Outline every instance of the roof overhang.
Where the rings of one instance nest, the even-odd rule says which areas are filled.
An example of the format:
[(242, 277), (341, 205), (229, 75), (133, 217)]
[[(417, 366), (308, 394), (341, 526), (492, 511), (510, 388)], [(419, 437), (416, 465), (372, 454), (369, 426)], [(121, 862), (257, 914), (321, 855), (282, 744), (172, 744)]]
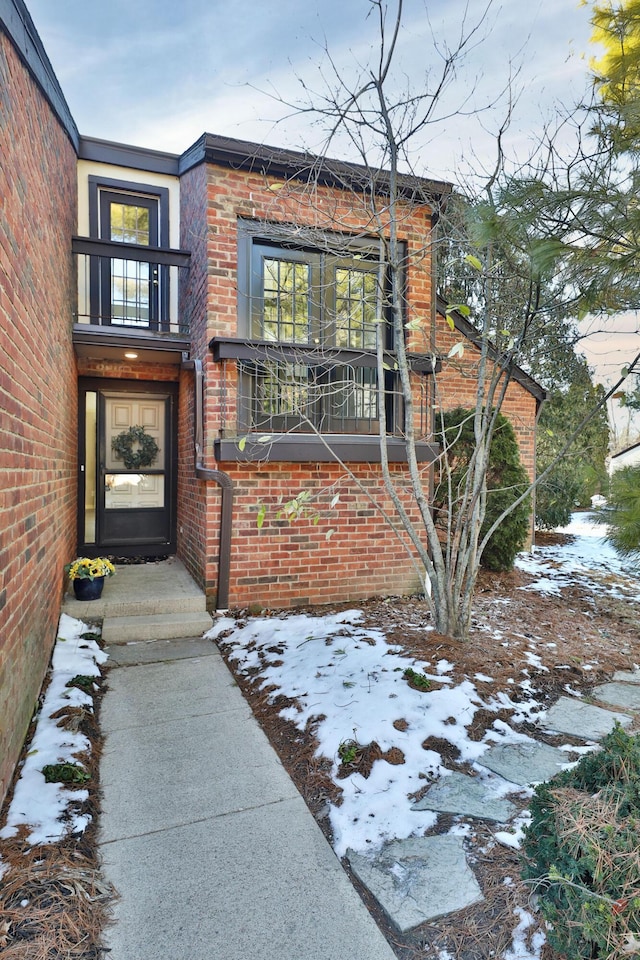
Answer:
[[(73, 325), (72, 340), (77, 357), (89, 359), (114, 361), (123, 363), (130, 362), (180, 365), (185, 354), (189, 352), (191, 345), (190, 337), (156, 334), (147, 331), (125, 330), (112, 327), (99, 326), (83, 323), (77, 323)], [(136, 353), (136, 358), (126, 358), (125, 353)]]

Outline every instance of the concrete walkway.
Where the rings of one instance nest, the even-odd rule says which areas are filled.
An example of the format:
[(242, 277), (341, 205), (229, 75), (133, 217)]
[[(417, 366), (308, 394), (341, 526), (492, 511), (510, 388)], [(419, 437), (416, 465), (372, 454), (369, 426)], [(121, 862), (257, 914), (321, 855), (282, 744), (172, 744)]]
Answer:
[(107, 739), (101, 765), (103, 800), (101, 847), (106, 874), (120, 894), (115, 923), (106, 934), (112, 960), (376, 960), (393, 960), (395, 955), (373, 921), (258, 724), (212, 642), (195, 640), (152, 641), (108, 648), (112, 666), (100, 719)]

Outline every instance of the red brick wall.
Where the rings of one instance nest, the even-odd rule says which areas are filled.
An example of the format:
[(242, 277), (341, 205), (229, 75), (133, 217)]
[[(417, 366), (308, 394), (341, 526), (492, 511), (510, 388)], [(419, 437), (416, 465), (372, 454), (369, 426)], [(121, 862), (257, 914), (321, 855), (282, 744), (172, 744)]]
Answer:
[[(220, 491), (214, 482), (197, 479), (195, 475), (194, 422), (195, 371), (186, 370), (181, 375), (179, 414), (178, 523), (178, 554), (194, 577), (207, 591), (212, 605), (217, 591), (217, 575), (219, 555), (219, 525)], [(208, 346), (208, 314), (215, 315), (218, 309), (215, 287), (217, 266), (208, 262), (208, 244), (209, 230), (215, 236), (216, 229), (207, 194), (207, 168), (202, 164), (181, 177), (181, 246), (191, 251), (191, 263), (186, 280), (180, 287), (180, 315), (188, 323), (192, 341), (192, 356), (202, 362), (207, 392), (211, 391), (211, 356)], [(216, 468), (212, 455), (213, 425), (205, 433), (205, 448), (200, 454), (207, 467)]]
[[(436, 403), (441, 409), (448, 410), (460, 406), (470, 408), (475, 408), (477, 387), (477, 374), (479, 351), (470, 341), (466, 341), (459, 332), (450, 330), (444, 318), (439, 316), (436, 322), (438, 352), (444, 357), (442, 371), (437, 378)], [(535, 423), (537, 408), (535, 397), (517, 381), (513, 380), (509, 383), (501, 411), (511, 420), (519, 445), (522, 462), (533, 480), (535, 472)], [(464, 342), (464, 351), (462, 355), (448, 360), (447, 355), (452, 346), (460, 342)]]
[(4, 33), (0, 33), (0, 320), (0, 646), (0, 802), (4, 796), (30, 720), (55, 639), (63, 586), (62, 565), (72, 557), (76, 533), (76, 370), (70, 334), (75, 293), (74, 269), (70, 239), (76, 227), (76, 159), (73, 147)]
[[(407, 551), (382, 516), (336, 464), (263, 464), (215, 463), (212, 444), (224, 426), (233, 433), (236, 425), (235, 364), (213, 364), (208, 344), (213, 335), (238, 336), (237, 274), (238, 266), (238, 217), (312, 225), (319, 227), (357, 231), (374, 229), (367, 206), (356, 196), (321, 188), (311, 191), (293, 184), (273, 191), (262, 176), (201, 165), (181, 178), (181, 244), (192, 251), (189, 282), (182, 292), (190, 317), (195, 353), (203, 362), (205, 377), (206, 466), (223, 470), (232, 477), (235, 489), (229, 604), (236, 607), (255, 602), (273, 607), (354, 599), (377, 594), (407, 593), (419, 589), (419, 577)], [(193, 479), (192, 452), (186, 447), (179, 496), (179, 552), (214, 602), (217, 587), (220, 490), (213, 484)], [(320, 494), (317, 525), (313, 515), (290, 524), (276, 516), (278, 500), (289, 500), (305, 488)], [(392, 514), (386, 494), (381, 493), (380, 469), (374, 465), (354, 465), (357, 477)], [(423, 243), (424, 215), (404, 224), (404, 238), (416, 245)], [(430, 297), (430, 275), (427, 262), (419, 280), (424, 298)], [(261, 504), (268, 508), (262, 529), (257, 526), (257, 513)], [(184, 424), (188, 424), (190, 404), (183, 389)], [(328, 505), (338, 484), (341, 501), (331, 510)]]
[[(185, 309), (189, 309), (195, 355), (202, 359), (205, 376), (205, 466), (220, 468), (232, 477), (235, 489), (229, 605), (242, 607), (252, 602), (273, 607), (358, 599), (373, 595), (408, 593), (420, 588), (420, 577), (407, 550), (355, 482), (347, 479), (338, 464), (247, 463), (215, 463), (212, 444), (223, 429), (232, 436), (236, 429), (235, 363), (213, 364), (208, 344), (213, 335), (238, 337), (238, 218), (308, 225), (325, 229), (376, 233), (367, 204), (356, 195), (327, 188), (269, 182), (261, 175), (201, 165), (181, 178), (182, 245), (192, 250), (189, 284), (183, 289)], [(191, 450), (185, 445), (180, 490), (179, 551), (213, 603), (217, 588), (220, 491), (215, 485), (194, 479)], [(409, 320), (419, 320), (422, 328), (411, 335), (411, 348), (422, 351), (433, 349), (431, 316), (432, 278), (429, 251), (429, 211), (425, 209), (403, 211), (400, 238), (406, 242), (411, 264), (407, 276)], [(527, 456), (532, 452), (531, 442), (535, 403), (519, 386), (511, 387), (505, 411), (522, 420), (515, 424)], [(469, 353), (462, 371), (447, 363), (440, 379), (442, 401), (453, 407), (474, 387)], [(311, 515), (291, 524), (277, 517), (278, 505), (306, 489), (318, 496), (318, 523), (314, 504)], [(352, 465), (357, 478), (391, 516), (395, 513), (383, 488), (380, 467), (373, 465)], [(182, 422), (188, 424), (192, 406), (183, 388)], [(267, 510), (261, 529), (256, 517), (262, 504)], [(328, 506), (335, 491), (341, 498), (333, 510)], [(447, 342), (436, 346), (446, 353)], [(400, 481), (403, 468), (394, 470)]]

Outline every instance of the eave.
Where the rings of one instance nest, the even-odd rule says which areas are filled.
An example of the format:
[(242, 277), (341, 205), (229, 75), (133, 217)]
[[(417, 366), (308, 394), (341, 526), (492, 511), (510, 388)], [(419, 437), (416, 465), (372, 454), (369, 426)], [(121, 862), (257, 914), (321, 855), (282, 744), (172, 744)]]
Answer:
[(161, 364), (180, 365), (184, 357), (191, 348), (190, 338), (174, 335), (155, 334), (146, 330), (142, 331), (81, 323), (77, 323), (73, 325), (72, 340), (76, 356), (87, 359), (128, 362), (125, 352), (136, 352), (135, 363), (143, 362)]

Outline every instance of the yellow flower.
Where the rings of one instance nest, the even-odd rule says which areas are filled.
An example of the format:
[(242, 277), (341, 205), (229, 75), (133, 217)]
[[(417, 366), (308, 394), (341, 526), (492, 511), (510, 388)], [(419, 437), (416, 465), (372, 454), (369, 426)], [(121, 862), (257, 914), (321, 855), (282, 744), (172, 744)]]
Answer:
[(106, 577), (114, 575), (116, 571), (112, 562), (106, 558), (78, 558), (65, 566), (65, 570), (70, 580), (79, 579), (88, 579), (93, 580), (98, 577)]

